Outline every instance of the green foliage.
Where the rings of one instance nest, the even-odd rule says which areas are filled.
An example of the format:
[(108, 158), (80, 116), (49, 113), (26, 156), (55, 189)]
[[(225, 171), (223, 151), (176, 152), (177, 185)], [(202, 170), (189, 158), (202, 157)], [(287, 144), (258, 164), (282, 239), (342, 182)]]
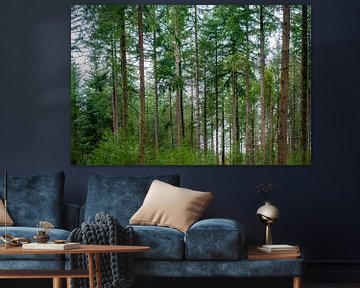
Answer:
[(80, 77), (78, 69), (76, 64), (72, 62), (71, 65), (71, 141), (72, 139), (71, 146), (72, 151), (71, 158), (72, 156), (71, 163), (76, 163), (83, 162), (83, 154), (82, 137), (82, 121), (80, 120), (82, 115), (81, 110), (82, 105), (80, 95)]
[[(216, 159), (214, 153), (206, 154), (206, 155), (188, 145), (189, 144), (185, 144), (181, 146), (173, 149), (167, 149), (161, 148), (158, 155), (152, 152), (153, 149), (147, 147), (146, 160), (146, 164), (151, 165), (216, 165)], [(188, 141), (184, 141), (185, 143)]]
[[(278, 151), (280, 79), (281, 71), (281, 5), (263, 5), (265, 44), (265, 111), (266, 143), (264, 152), (260, 144), (260, 134), (262, 125), (259, 62), (259, 29), (260, 5), (144, 5), (145, 86), (146, 120), (145, 165), (213, 165), (276, 164)], [(138, 165), (139, 153), (139, 62), (137, 5), (72, 5), (71, 10), (72, 31), (71, 44), (72, 53), (71, 76), (71, 164), (94, 165)], [(290, 45), (288, 117), (288, 165), (297, 165), (301, 163), (300, 125), (301, 89), (301, 22), (301, 5), (291, 5), (291, 30)], [(176, 118), (176, 91), (181, 92), (185, 137), (181, 145), (176, 140), (177, 123)], [(117, 92), (118, 120), (119, 133), (114, 133), (114, 92), (115, 88)], [(180, 47), (180, 73), (176, 76), (175, 43)], [(126, 78), (122, 73), (121, 48), (126, 50)], [(155, 145), (155, 114), (159, 119), (159, 146)], [(195, 8), (197, 12), (198, 60), (195, 51)], [(122, 127), (123, 107), (127, 101), (127, 128)], [(199, 71), (199, 99), (196, 98), (195, 71)], [(309, 48), (309, 100), (311, 93), (311, 52)], [(198, 115), (200, 119), (200, 145), (196, 146)], [(121, 47), (121, 36), (125, 30), (126, 47)], [(127, 100), (123, 90), (123, 79), (126, 79)], [(311, 161), (311, 151), (307, 151), (307, 164)], [(308, 135), (310, 135), (311, 117), (308, 117)], [(158, 99), (158, 107), (154, 104), (156, 94)], [(224, 151), (224, 163), (220, 162)], [(197, 108), (198, 100), (200, 107), (200, 114)], [(238, 134), (234, 132), (238, 124)], [(312, 14), (309, 6), (308, 15)], [(310, 48), (311, 39), (308, 31)], [(233, 136), (239, 134), (238, 140)], [(249, 142), (249, 156), (247, 148)]]
[(98, 147), (93, 150), (86, 164), (89, 165), (136, 165), (138, 158), (138, 141), (137, 137), (131, 137), (123, 135), (115, 135), (110, 131), (108, 130), (103, 133), (103, 136), (99, 143)]
[[(105, 131), (97, 148), (92, 151), (91, 154), (84, 164), (91, 165), (138, 165), (138, 141), (137, 137), (127, 137), (119, 135), (115, 135), (110, 131)], [(215, 155), (212, 153), (206, 155), (194, 149), (188, 145), (183, 145), (180, 147), (173, 149), (162, 148), (158, 154), (156, 154), (154, 147), (150, 145), (145, 147), (146, 150), (145, 155), (145, 165), (179, 165), (181, 162), (181, 165), (216, 165), (216, 160)]]

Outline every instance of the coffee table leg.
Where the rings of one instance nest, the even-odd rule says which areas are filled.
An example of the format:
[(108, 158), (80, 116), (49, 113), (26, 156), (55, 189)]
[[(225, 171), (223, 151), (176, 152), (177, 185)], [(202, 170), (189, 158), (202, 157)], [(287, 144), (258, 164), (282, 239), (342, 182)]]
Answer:
[(94, 277), (94, 265), (93, 258), (94, 254), (90, 253), (88, 253), (88, 263), (89, 279), (89, 288), (95, 288)]
[(95, 262), (96, 276), (97, 284), (97, 288), (102, 288), (101, 270), (101, 255), (97, 253), (95, 256)]
[(70, 288), (71, 288), (71, 278), (66, 278), (66, 284), (67, 286), (65, 287)]
[(298, 276), (297, 277), (293, 277), (293, 288), (301, 288), (301, 283), (302, 285), (301, 281), (302, 283), (302, 278)]
[(53, 288), (62, 288), (62, 279), (60, 278), (53, 278)]

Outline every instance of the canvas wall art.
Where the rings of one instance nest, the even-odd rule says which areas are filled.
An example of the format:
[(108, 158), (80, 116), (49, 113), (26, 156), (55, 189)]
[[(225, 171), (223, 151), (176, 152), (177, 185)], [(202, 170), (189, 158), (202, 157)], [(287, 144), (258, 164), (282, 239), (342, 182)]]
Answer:
[(311, 165), (311, 5), (126, 5), (114, 4), (110, 5), (72, 5), (71, 10), (71, 161), (73, 165)]

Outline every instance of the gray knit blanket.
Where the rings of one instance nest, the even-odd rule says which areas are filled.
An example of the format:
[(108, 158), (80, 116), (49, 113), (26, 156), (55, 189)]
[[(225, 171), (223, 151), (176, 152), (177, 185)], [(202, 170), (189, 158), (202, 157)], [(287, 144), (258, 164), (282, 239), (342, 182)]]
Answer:
[[(70, 234), (69, 241), (74, 242), (79, 242), (83, 244), (112, 245), (133, 245), (133, 231), (132, 227), (125, 228), (120, 225), (115, 218), (108, 214), (102, 212), (95, 215), (95, 221), (90, 223), (83, 222), (80, 228), (74, 229)], [(133, 257), (132, 253), (111, 253), (107, 254), (101, 254), (101, 265), (102, 287), (105, 288), (128, 288), (134, 286), (133, 263)], [(67, 256), (70, 261), (70, 268), (78, 270), (86, 270), (88, 261), (87, 255), (79, 254), (71, 254)], [(71, 283), (71, 288), (89, 288), (88, 279), (73, 279)]]

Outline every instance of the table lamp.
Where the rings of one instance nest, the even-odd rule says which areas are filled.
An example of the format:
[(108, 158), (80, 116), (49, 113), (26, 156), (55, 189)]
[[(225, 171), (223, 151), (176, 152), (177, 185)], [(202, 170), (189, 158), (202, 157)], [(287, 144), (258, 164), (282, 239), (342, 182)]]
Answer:
[(257, 211), (257, 214), (261, 222), (265, 225), (266, 225), (265, 230), (265, 239), (264, 241), (266, 245), (272, 245), (271, 225), (276, 222), (280, 215), (279, 209), (271, 204), (271, 202), (267, 201), (266, 200), (265, 205), (264, 205), (260, 207)]

